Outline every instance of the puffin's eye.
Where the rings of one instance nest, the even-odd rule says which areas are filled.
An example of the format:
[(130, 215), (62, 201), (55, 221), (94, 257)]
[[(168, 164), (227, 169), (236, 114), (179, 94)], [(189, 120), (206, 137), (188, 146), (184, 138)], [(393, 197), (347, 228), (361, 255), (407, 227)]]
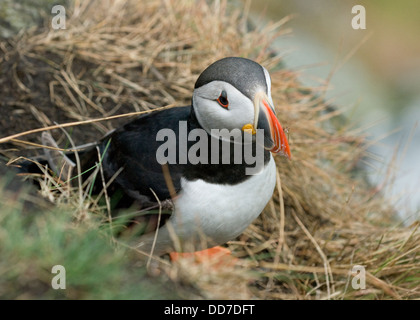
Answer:
[(227, 94), (225, 90), (223, 90), (220, 95), (218, 99), (217, 100), (217, 101), (222, 107), (227, 108), (228, 108), (229, 102), (227, 98)]

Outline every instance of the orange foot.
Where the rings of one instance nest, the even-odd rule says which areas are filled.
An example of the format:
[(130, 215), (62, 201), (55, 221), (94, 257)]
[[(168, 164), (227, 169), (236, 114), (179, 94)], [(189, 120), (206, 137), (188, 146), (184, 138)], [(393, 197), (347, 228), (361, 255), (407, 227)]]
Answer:
[(173, 262), (178, 261), (181, 259), (189, 259), (193, 260), (196, 264), (204, 263), (208, 263), (217, 268), (224, 266), (234, 266), (237, 260), (237, 258), (232, 257), (231, 252), (229, 249), (220, 246), (216, 246), (211, 248), (204, 250), (193, 252), (184, 252), (186, 253), (172, 252), (170, 253), (170, 257)]

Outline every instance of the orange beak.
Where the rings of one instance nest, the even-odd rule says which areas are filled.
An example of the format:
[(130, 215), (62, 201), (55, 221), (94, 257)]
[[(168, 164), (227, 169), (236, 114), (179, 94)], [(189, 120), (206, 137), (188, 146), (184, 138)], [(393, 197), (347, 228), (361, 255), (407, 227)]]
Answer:
[(264, 145), (265, 149), (269, 150), (273, 153), (280, 153), (289, 158), (291, 158), (291, 154), (290, 149), (287, 138), (282, 127), (277, 118), (275, 114), (274, 108), (269, 101), (270, 101), (267, 96), (264, 92), (258, 92), (255, 97), (254, 101), (255, 115), (254, 124), (255, 128), (260, 129), (264, 129)]

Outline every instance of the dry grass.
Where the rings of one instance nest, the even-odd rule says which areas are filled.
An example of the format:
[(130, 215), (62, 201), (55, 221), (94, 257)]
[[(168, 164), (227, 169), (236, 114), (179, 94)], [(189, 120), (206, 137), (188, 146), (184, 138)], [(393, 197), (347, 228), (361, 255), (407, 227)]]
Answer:
[[(391, 204), (381, 196), (381, 191), (366, 183), (361, 165), (367, 156), (365, 137), (358, 130), (342, 121), (335, 125), (341, 111), (332, 111), (323, 98), (323, 88), (302, 88), (297, 74), (281, 67), (281, 55), (271, 50), (272, 41), (288, 31), (284, 25), (287, 19), (249, 30), (246, 10), (227, 6), (226, 1), (215, 1), (209, 5), (204, 1), (91, 1), (75, 1), (75, 6), (68, 9), (67, 29), (55, 31), (49, 28), (24, 32), (9, 42), (0, 43), (0, 68), (5, 72), (2, 76), (2, 109), (14, 108), (9, 121), (3, 125), (2, 137), (34, 128), (73, 121), (88, 121), (117, 114), (147, 110), (172, 104), (184, 105), (189, 103), (194, 82), (201, 71), (213, 61), (226, 56), (242, 56), (256, 60), (270, 71), (272, 78), (272, 93), (280, 121), (288, 130), (292, 156), (291, 162), (281, 157), (276, 158), (279, 176), (277, 190), (263, 214), (237, 239), (227, 244), (238, 259), (236, 265), (218, 269), (186, 261), (161, 268), (175, 282), (185, 297), (226, 298), (298, 299), (410, 299), (420, 298), (420, 234), (417, 223), (407, 228), (399, 224)], [(77, 145), (92, 141), (120, 123), (120, 120), (100, 121), (74, 127), (72, 136)], [(90, 203), (76, 200), (78, 192), (62, 192), (71, 198), (64, 201), (78, 208), (76, 215), (81, 224), (97, 211)], [(351, 284), (351, 270), (354, 265), (366, 266), (366, 290), (353, 290)], [(10, 157), (23, 152), (22, 142), (9, 140), (2, 152)], [(35, 120), (16, 125), (16, 121), (23, 115)], [(26, 136), (27, 141), (39, 143), (39, 134)]]

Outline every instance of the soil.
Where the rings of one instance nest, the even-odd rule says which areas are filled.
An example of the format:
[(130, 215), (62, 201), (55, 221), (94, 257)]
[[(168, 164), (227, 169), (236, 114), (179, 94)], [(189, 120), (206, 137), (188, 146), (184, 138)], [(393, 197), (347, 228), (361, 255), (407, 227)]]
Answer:
[[(54, 94), (65, 104), (66, 110), (61, 106), (57, 105), (57, 97), (54, 102), (51, 96), (51, 86), (57, 82), (56, 74), (60, 71), (52, 67), (48, 62), (53, 61), (59, 65), (63, 64), (62, 57), (51, 53), (42, 59), (32, 58), (16, 52), (0, 62), (0, 138), (49, 125), (89, 119), (114, 114), (113, 110), (117, 104), (113, 101), (104, 99), (100, 100), (103, 114), (92, 108), (86, 108), (85, 112), (82, 114), (72, 106), (72, 102), (61, 86), (54, 86)], [(127, 119), (118, 119), (104, 123), (73, 127), (68, 130), (72, 138), (77, 145), (95, 141), (102, 137), (106, 132), (119, 125), (129, 120)], [(43, 152), (37, 148), (24, 146), (14, 142), (0, 145), (0, 152), (8, 158), (12, 158), (19, 155), (30, 156)], [(87, 62), (75, 59), (72, 63), (72, 74), (81, 75), (81, 79), (86, 82), (93, 81), (95, 66)], [(25, 135), (20, 139), (41, 144), (41, 133)], [(136, 111), (131, 104), (121, 104), (117, 112), (119, 114)], [(63, 134), (57, 130), (51, 134), (59, 141)], [(87, 96), (90, 92), (84, 92)], [(77, 94), (73, 93), (78, 99)]]

